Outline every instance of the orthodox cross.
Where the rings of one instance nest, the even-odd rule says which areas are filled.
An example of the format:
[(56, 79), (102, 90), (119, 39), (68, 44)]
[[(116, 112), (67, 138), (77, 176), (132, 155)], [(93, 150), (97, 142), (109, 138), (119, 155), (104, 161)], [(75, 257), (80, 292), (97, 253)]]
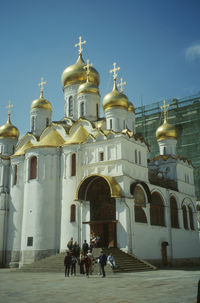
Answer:
[(41, 82), (37, 85), (39, 86), (41, 91), (41, 95), (43, 96), (44, 84), (48, 83), (47, 82), (46, 80), (45, 82), (43, 77), (41, 77)]
[(80, 56), (82, 53), (83, 48), (82, 47), (83, 44), (86, 44), (86, 41), (82, 41), (82, 37), (80, 35), (79, 39), (79, 43), (75, 44), (75, 47), (79, 47), (79, 51), (78, 49), (79, 53)]
[(85, 70), (86, 68), (87, 80), (88, 81), (89, 81), (90, 67), (92, 67), (92, 63), (89, 63), (89, 59), (87, 59), (87, 63), (84, 67)]
[(113, 73), (113, 79), (116, 80), (117, 76), (117, 71), (120, 70), (120, 67), (117, 67), (116, 69), (116, 64), (114, 61), (113, 65), (113, 69), (109, 71), (111, 72), (109, 73)]
[(167, 118), (167, 109), (170, 105), (171, 104), (166, 104), (166, 101), (165, 100), (163, 101), (164, 105), (159, 107), (161, 108), (161, 111), (163, 108), (164, 116), (164, 120), (168, 119)]
[(9, 99), (8, 106), (6, 106), (6, 108), (8, 111), (8, 116), (10, 117), (11, 112), (11, 108), (13, 108), (13, 105)]
[(120, 87), (120, 91), (123, 92), (123, 86), (127, 84), (126, 83), (124, 80), (124, 83), (122, 77), (120, 80), (120, 83), (116, 86)]

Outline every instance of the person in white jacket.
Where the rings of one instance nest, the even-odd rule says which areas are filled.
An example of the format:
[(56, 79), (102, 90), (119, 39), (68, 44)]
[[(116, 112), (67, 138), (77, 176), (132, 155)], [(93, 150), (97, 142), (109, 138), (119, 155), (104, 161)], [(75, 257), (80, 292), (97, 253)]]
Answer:
[(107, 258), (107, 262), (111, 267), (112, 269), (116, 267), (115, 259), (114, 258), (112, 254), (111, 252)]

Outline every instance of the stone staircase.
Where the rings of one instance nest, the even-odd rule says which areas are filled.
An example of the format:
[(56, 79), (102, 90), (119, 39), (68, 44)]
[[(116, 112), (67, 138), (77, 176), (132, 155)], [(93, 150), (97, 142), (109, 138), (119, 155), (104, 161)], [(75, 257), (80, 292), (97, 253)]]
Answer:
[[(105, 269), (106, 270), (106, 274), (110, 274), (114, 272), (131, 272), (140, 271), (155, 270), (156, 267), (140, 259), (133, 255), (123, 252), (117, 248), (104, 248), (104, 253), (108, 256), (111, 251), (115, 259), (116, 263), (116, 267), (113, 271), (108, 264)], [(34, 262), (30, 264), (23, 265), (22, 267), (18, 269), (19, 271), (38, 272), (64, 272), (64, 261), (65, 253), (59, 253), (59, 254), (44, 258), (40, 260)], [(93, 255), (95, 259), (100, 255), (101, 248), (93, 248)], [(98, 274), (98, 264), (95, 262), (93, 262), (93, 274)], [(77, 274), (79, 274), (79, 268), (78, 263), (76, 267)]]

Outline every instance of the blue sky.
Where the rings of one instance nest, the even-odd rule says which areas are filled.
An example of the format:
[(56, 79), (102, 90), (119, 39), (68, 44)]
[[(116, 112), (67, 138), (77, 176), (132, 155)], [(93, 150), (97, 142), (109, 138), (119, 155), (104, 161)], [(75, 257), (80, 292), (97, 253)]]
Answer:
[(200, 0), (126, 0), (122, 1), (104, 0), (99, 1), (93, 0), (76, 1), (60, 0), (9, 0), (0, 2), (0, 89), (0, 125), (4, 124), (7, 119), (6, 105), (10, 99), (14, 105), (11, 121), (19, 128), (21, 135), (30, 130), (30, 107), (33, 100), (40, 96), (38, 84), (42, 76), (47, 82), (43, 95), (52, 103), (53, 111), (53, 120), (60, 120), (64, 115), (64, 101), (61, 83), (61, 74), (66, 67), (75, 63), (78, 53), (74, 46), (80, 35), (87, 41), (83, 51), (83, 57), (85, 61), (89, 58), (100, 74), (101, 79), (100, 90), (102, 100), (106, 93), (112, 90), (112, 77), (109, 73), (114, 61), (121, 68), (118, 74), (118, 78), (122, 77), (128, 83), (123, 90), (135, 107), (141, 106), (141, 99), (144, 104), (149, 104), (166, 98), (177, 97), (182, 97), (198, 93), (200, 88)]

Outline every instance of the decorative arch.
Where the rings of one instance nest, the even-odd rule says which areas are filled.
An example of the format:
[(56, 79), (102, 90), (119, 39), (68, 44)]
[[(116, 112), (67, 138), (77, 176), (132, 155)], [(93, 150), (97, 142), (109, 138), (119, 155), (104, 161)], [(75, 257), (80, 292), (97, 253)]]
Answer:
[(150, 204), (150, 219), (151, 225), (161, 226), (165, 226), (165, 214), (164, 201), (161, 195), (161, 194), (156, 191), (155, 190), (152, 194), (152, 200)]
[(108, 185), (110, 190), (110, 194), (112, 198), (117, 198), (121, 197), (121, 190), (119, 185), (114, 178), (114, 177), (95, 174), (97, 175), (90, 175), (84, 178), (79, 185), (77, 189), (76, 198), (78, 200), (87, 200), (87, 196), (89, 185), (91, 185), (91, 182), (93, 182), (99, 178), (103, 178), (106, 182)]
[(30, 168), (29, 175), (29, 179), (36, 179), (37, 177), (37, 158), (36, 156), (32, 156), (30, 159)]
[(176, 198), (173, 196), (171, 196), (170, 199), (170, 211), (171, 223), (171, 227), (174, 228), (179, 228), (178, 213), (178, 208)]
[(148, 186), (145, 182), (137, 181), (133, 183), (130, 186), (130, 193), (133, 195), (134, 190), (137, 185), (139, 185), (144, 189), (147, 199), (148, 203), (151, 203), (152, 199), (150, 190)]

